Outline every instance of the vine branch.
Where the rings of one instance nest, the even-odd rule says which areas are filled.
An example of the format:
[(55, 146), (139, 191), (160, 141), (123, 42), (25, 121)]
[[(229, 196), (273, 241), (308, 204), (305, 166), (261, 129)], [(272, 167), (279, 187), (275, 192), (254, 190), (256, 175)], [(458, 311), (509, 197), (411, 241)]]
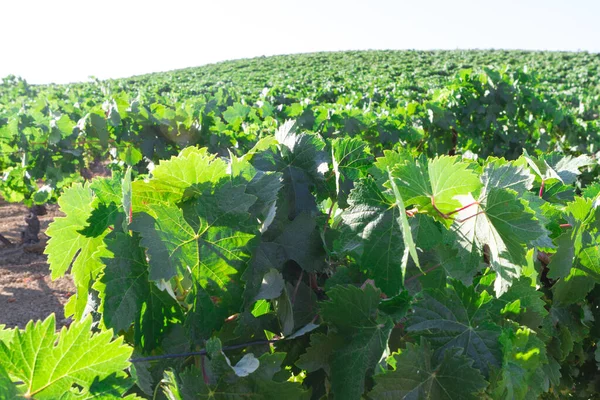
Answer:
[[(151, 361), (165, 359), (176, 358), (180, 358), (192, 356), (203, 356), (207, 355), (207, 349), (203, 349), (198, 351), (192, 352), (181, 353), (173, 354), (165, 354), (161, 355), (144, 357), (136, 358), (131, 358), (129, 361), (133, 363), (138, 362)], [(270, 340), (262, 340), (244, 343), (235, 345), (227, 346), (222, 346), (222, 351), (226, 351), (238, 349), (252, 346), (272, 344), (282, 339), (272, 339)]]

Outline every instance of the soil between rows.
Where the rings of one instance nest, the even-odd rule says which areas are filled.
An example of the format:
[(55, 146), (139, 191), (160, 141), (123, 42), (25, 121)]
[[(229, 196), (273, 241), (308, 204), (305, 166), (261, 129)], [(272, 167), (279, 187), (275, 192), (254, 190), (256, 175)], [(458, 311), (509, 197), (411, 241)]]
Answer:
[[(0, 199), (0, 233), (16, 245), (9, 247), (0, 244), (0, 325), (4, 324), (8, 327), (15, 327), (24, 328), (29, 320), (35, 320), (44, 319), (52, 313), (56, 314), (57, 328), (68, 324), (69, 320), (64, 317), (63, 306), (74, 292), (74, 287), (70, 275), (52, 281), (46, 255), (41, 254), (42, 246), (38, 248), (39, 253), (33, 252), (20, 245), (21, 231), (26, 227), (25, 218), (28, 214), (28, 208), (20, 204), (13, 204), (7, 203)], [(56, 205), (47, 206), (47, 214), (40, 217), (42, 245), (48, 239), (45, 233), (49, 223), (55, 218), (63, 215)]]

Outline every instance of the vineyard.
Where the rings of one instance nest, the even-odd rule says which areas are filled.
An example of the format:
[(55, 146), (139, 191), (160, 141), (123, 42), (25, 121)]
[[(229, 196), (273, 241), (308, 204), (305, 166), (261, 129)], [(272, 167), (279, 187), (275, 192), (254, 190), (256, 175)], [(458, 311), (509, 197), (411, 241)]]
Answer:
[[(600, 54), (503, 51), (366, 51), (255, 58), (123, 79), (64, 85), (34, 86), (15, 76), (5, 77), (0, 85), (0, 200), (28, 207), (20, 240), (0, 230), (0, 250), (40, 247), (47, 259), (52, 279), (72, 279), (74, 292), (63, 308), (69, 323), (58, 322), (54, 314), (20, 328), (6, 325), (0, 310), (0, 398), (65, 399), (370, 399), (595, 399), (600, 389)], [(44, 234), (39, 221), (52, 207), (52, 220)]]

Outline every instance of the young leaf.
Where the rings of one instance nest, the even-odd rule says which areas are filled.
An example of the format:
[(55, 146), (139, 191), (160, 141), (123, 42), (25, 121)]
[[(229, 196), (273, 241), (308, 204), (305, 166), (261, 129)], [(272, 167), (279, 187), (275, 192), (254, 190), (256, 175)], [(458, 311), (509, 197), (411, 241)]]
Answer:
[(123, 339), (120, 337), (113, 341), (113, 334), (111, 330), (91, 335), (92, 317), (88, 316), (82, 322), (75, 322), (68, 328), (63, 328), (59, 333), (55, 333), (55, 318), (53, 313), (45, 321), (29, 322), (24, 331), (17, 331), (13, 340), (8, 346), (0, 341), (0, 365), (10, 374), (23, 382), (24, 396), (39, 399), (56, 399), (71, 391), (72, 385), (77, 385), (86, 393), (95, 382), (104, 380), (113, 374), (119, 373), (129, 366), (128, 360), (132, 352), (131, 348), (122, 344)]
[(372, 164), (372, 157), (367, 143), (358, 138), (351, 138), (347, 137), (345, 138), (335, 139), (331, 142), (333, 169), (335, 175), (337, 199), (341, 207), (344, 208), (348, 206), (347, 201), (348, 196), (351, 190), (354, 186), (354, 182), (363, 177)]
[(396, 167), (392, 170), (392, 174), (396, 180), (399, 192), (407, 206), (413, 205), (417, 207), (420, 213), (429, 213), (435, 218), (448, 225), (452, 222), (443, 216), (462, 206), (455, 198), (460, 195), (464, 196), (477, 191), (481, 186), (478, 176), (470, 169), (468, 163), (459, 161), (457, 157), (448, 157), (444, 156), (428, 160), (423, 157)]

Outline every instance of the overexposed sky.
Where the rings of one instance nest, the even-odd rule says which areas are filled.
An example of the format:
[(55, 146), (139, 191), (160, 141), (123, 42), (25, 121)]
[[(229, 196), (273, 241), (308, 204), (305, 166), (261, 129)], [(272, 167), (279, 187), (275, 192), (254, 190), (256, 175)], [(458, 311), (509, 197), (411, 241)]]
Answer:
[(114, 78), (201, 65), (219, 61), (268, 55), (341, 50), (386, 49), (499, 49), (558, 50), (600, 52), (600, 0), (507, 0), (499, 1), (477, 0), (372, 0), (368, 1), (290, 0), (194, 0), (139, 1), (135, 0), (0, 0), (0, 78), (13, 73), (32, 83), (62, 83), (87, 80), (90, 75), (100, 78)]

